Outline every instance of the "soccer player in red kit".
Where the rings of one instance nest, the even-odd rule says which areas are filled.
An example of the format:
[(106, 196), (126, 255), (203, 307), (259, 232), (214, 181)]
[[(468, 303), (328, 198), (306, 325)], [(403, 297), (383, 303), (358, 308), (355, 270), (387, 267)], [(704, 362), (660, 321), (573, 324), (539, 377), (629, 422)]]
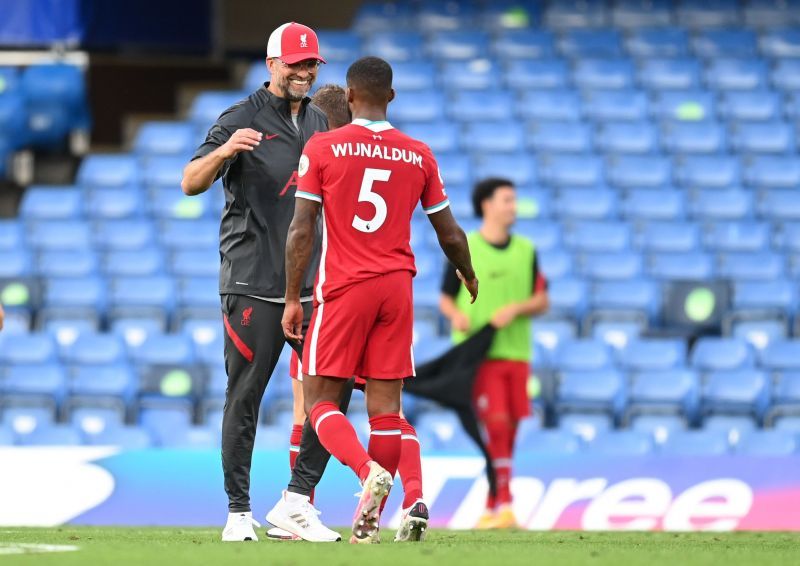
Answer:
[[(356, 472), (364, 487), (354, 516), (352, 543), (378, 543), (381, 507), (391, 488), (401, 453), (400, 399), (403, 379), (414, 375), (412, 343), (413, 312), (412, 277), (417, 273), (410, 243), (412, 213), (420, 201), (434, 228), (443, 251), (456, 267), (474, 301), (479, 285), (472, 267), (466, 237), (453, 218), (434, 156), (426, 145), (399, 132), (386, 121), (387, 106), (394, 97), (391, 66), (380, 58), (366, 57), (354, 62), (347, 71), (347, 95), (354, 122), (333, 132), (315, 134), (306, 145), (298, 167), (297, 203), (287, 242), (287, 286), (283, 328), (288, 340), (303, 340), (300, 283), (310, 261), (316, 219), (322, 211), (323, 231), (322, 256), (315, 286), (314, 310), (303, 355), (305, 409), (325, 449)], [(365, 378), (371, 433), (367, 451), (359, 443), (355, 430), (338, 407), (343, 385), (354, 374)]]

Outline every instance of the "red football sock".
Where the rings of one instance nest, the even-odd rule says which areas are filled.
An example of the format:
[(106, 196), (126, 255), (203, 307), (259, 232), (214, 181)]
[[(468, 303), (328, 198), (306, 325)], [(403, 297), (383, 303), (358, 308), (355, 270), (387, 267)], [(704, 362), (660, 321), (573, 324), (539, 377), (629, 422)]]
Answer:
[(400, 460), (398, 468), (404, 491), (404, 499), (402, 505), (404, 509), (410, 507), (418, 499), (423, 499), (422, 482), (421, 457), (420, 453), (421, 447), (414, 428), (407, 420), (401, 418), (400, 423), (401, 435), (401, 451)]
[(316, 404), (310, 414), (310, 418), (321, 443), (331, 454), (354, 471), (363, 482), (369, 473), (369, 463), (372, 459), (360, 443), (356, 433), (350, 422), (333, 402), (324, 401)]
[(397, 470), (401, 455), (401, 427), (399, 413), (392, 414), (388, 413), (375, 416), (369, 419), (371, 430), (368, 451), (370, 457), (390, 473), (393, 478)]
[(300, 448), (303, 425), (293, 425), (290, 440), (289, 456), (290, 470), (294, 469), (295, 464)]
[(511, 503), (510, 483), (511, 473), (511, 456), (510, 447), (513, 442), (513, 427), (509, 419), (503, 418), (490, 418), (484, 423), (488, 438), (488, 449), (491, 455), (496, 474), (497, 486), (496, 498), (492, 501), (491, 494), (487, 500), (487, 507)]

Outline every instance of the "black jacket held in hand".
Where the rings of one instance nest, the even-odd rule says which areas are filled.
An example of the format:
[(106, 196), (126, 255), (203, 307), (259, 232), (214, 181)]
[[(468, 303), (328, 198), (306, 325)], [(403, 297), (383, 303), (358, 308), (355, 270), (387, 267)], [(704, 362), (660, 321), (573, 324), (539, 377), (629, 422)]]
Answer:
[[(281, 300), (285, 294), (285, 250), (288, 231), (294, 212), (298, 162), (305, 143), (314, 133), (328, 130), (326, 115), (306, 98), (302, 101), (297, 128), (293, 125), (289, 102), (269, 92), (265, 86), (224, 111), (209, 131), (205, 141), (197, 150), (192, 159), (202, 158), (224, 144), (237, 129), (250, 128), (263, 134), (260, 144), (252, 151), (244, 151), (226, 162), (217, 175), (222, 177), (225, 196), (225, 205), (220, 226), (220, 293), (252, 295)], [(303, 285), (303, 297), (311, 296), (320, 256), (320, 238), (317, 238), (311, 264)]]

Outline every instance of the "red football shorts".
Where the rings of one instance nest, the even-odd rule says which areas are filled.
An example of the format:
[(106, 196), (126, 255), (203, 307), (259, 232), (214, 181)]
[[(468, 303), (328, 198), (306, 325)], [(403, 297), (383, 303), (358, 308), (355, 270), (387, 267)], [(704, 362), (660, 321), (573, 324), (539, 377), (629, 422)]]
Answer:
[(303, 359), (303, 367), (306, 374), (332, 377), (349, 378), (355, 375), (376, 379), (401, 379), (415, 375), (412, 346), (413, 322), (413, 305), (412, 276), (409, 271), (396, 271), (368, 279), (353, 285), (342, 294), (315, 306), (305, 344)]
[(289, 372), (290, 377), (297, 380), (302, 381), (302, 365), (296, 352), (292, 349), (290, 361)]
[(519, 420), (531, 414), (527, 391), (527, 387), (530, 371), (528, 363), (519, 361), (499, 360), (486, 360), (479, 368), (476, 378), (473, 391), (473, 399), (479, 419), (484, 420), (490, 416), (508, 415), (515, 420)]

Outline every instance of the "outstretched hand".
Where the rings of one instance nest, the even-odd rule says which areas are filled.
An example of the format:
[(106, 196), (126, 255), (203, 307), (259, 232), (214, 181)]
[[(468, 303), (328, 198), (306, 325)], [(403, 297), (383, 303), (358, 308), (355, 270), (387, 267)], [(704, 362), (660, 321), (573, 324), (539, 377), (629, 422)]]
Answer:
[(478, 294), (478, 289), (479, 283), (477, 277), (473, 276), (473, 278), (468, 280), (463, 276), (460, 270), (456, 270), (456, 274), (465, 286), (470, 294), (471, 298), (470, 304), (474, 303), (477, 298)]

